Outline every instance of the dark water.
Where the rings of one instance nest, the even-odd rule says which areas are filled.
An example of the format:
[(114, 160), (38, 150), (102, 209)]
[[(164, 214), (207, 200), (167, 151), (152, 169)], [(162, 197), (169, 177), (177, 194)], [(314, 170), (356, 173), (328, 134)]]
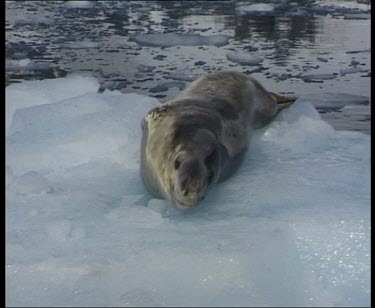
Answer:
[[(71, 73), (96, 76), (101, 84), (101, 89), (117, 89), (124, 93), (134, 92), (157, 97), (162, 102), (172, 98), (188, 83), (186, 76), (190, 73), (193, 77), (211, 72), (230, 69), (243, 72), (256, 78), (270, 91), (303, 95), (313, 95), (328, 92), (363, 96), (370, 101), (370, 4), (367, 0), (349, 1), (326, 1), (193, 1), (120, 1), (80, 2), (77, 7), (74, 1), (6, 1), (6, 85), (27, 80), (61, 77)], [(229, 36), (228, 43), (223, 46), (202, 45), (196, 46), (151, 47), (139, 45), (134, 39), (136, 35), (147, 33), (189, 33), (207, 36), (219, 34)], [(345, 108), (321, 109), (322, 117), (338, 129), (347, 129), (370, 133), (370, 105), (352, 105), (349, 98)], [(228, 60), (226, 54), (232, 51), (246, 51), (264, 60), (256, 65), (242, 65)], [(138, 65), (146, 65), (145, 71)]]

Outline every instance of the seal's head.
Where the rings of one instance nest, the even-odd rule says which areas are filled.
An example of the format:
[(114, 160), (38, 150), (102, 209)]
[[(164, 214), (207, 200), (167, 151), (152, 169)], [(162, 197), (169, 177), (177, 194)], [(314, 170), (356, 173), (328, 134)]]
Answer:
[(221, 153), (219, 144), (214, 134), (205, 129), (199, 129), (191, 133), (179, 136), (179, 142), (175, 149), (174, 154), (170, 162), (173, 175), (170, 192), (170, 200), (175, 203), (177, 207), (184, 209), (194, 207), (198, 202), (204, 198), (208, 190), (218, 180), (221, 163)]

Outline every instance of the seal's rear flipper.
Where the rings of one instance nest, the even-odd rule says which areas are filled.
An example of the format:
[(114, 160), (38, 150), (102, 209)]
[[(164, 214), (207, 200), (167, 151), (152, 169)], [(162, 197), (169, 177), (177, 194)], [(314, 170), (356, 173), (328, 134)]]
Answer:
[(289, 106), (296, 101), (298, 97), (297, 96), (289, 95), (285, 96), (269, 92), (274, 100), (275, 101), (276, 101), (278, 109), (278, 112), (285, 108)]

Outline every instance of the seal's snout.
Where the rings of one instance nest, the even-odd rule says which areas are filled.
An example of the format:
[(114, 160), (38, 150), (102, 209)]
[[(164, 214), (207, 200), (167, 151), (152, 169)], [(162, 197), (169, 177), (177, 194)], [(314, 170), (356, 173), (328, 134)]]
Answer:
[(202, 164), (199, 159), (193, 159), (183, 160), (178, 163), (178, 168), (176, 168), (177, 176), (177, 181), (175, 191), (176, 198), (178, 199), (178, 202), (185, 206), (191, 207), (196, 205), (198, 202), (204, 198), (205, 190), (205, 168)]
[(179, 190), (184, 197), (191, 199), (200, 199), (201, 183), (199, 182), (201, 182), (199, 178), (195, 178), (188, 176), (181, 176), (181, 179), (179, 179)]
[(184, 196), (194, 193), (198, 191), (200, 186), (199, 179), (195, 179), (188, 176), (182, 176), (182, 180), (181, 178), (179, 182), (179, 187)]

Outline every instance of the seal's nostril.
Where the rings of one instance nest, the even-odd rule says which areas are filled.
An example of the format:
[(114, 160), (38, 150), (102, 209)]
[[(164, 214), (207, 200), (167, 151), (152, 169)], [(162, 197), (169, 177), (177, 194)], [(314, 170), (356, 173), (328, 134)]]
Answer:
[(183, 192), (184, 196), (186, 196), (188, 195), (188, 190), (187, 189)]
[(182, 180), (180, 184), (180, 187), (182, 191), (186, 191), (187, 189), (188, 180), (186, 178)]

